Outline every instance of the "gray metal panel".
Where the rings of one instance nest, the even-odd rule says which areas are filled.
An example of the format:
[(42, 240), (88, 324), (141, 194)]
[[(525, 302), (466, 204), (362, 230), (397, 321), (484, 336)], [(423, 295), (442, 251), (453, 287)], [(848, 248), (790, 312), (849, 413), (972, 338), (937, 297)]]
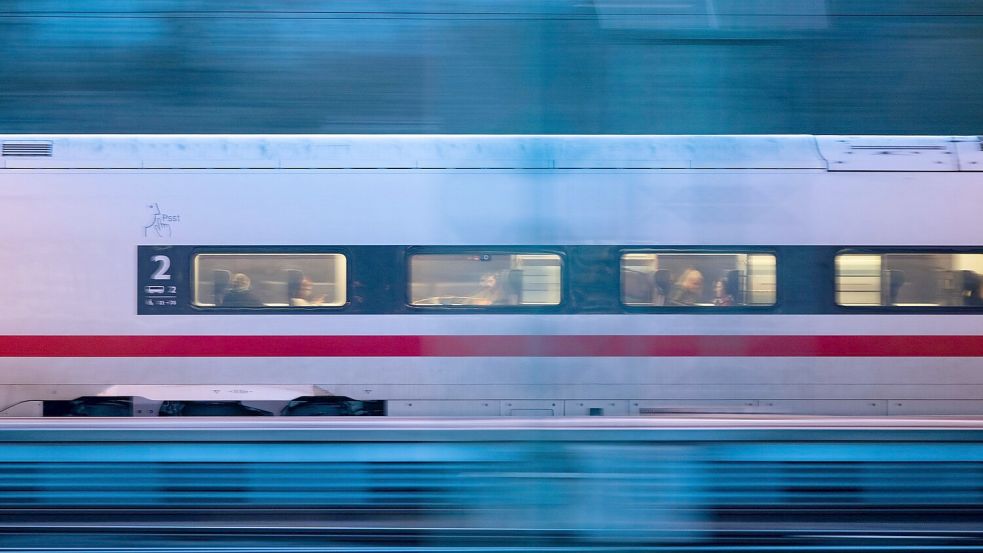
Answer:
[(824, 169), (825, 165), (819, 155), (812, 136), (631, 136), (567, 137), (554, 143), (555, 167), (560, 168), (656, 168), (729, 169), (764, 169), (775, 168)]
[(959, 167), (961, 171), (983, 171), (983, 141), (979, 139), (973, 141), (962, 141), (955, 144), (959, 160)]
[(921, 400), (913, 402), (892, 401), (881, 399), (831, 399), (825, 400), (803, 399), (779, 400), (734, 400), (695, 399), (691, 400), (636, 400), (631, 402), (630, 415), (658, 415), (699, 413), (742, 414), (857, 416), (935, 415), (940, 414), (963, 415), (983, 415), (983, 401)]
[(533, 417), (550, 416), (562, 416), (563, 412), (563, 401), (556, 400), (518, 399), (520, 400), (505, 400), (501, 401), (501, 416), (508, 416)]
[(43, 413), (43, 401), (23, 401), (4, 409), (0, 405), (0, 417), (42, 417)]
[(0, 141), (52, 141), (55, 153), (53, 157), (4, 158), (7, 168), (222, 169), (278, 168), (381, 169), (470, 168), (479, 169), (609, 169), (632, 168), (661, 169), (770, 169), (774, 168), (823, 169), (827, 165), (817, 152), (814, 137), (804, 135), (748, 136), (655, 136), (629, 135), (553, 136), (531, 135), (309, 135), (252, 136), (209, 135), (0, 135)]
[(912, 400), (889, 400), (888, 405), (888, 414), (894, 416), (946, 415), (983, 415), (983, 400), (974, 399)]
[[(629, 414), (629, 400), (589, 400), (568, 400), (564, 402), (564, 416), (625, 416)], [(593, 414), (591, 410), (595, 410)]]
[(872, 136), (821, 136), (816, 138), (822, 155), (828, 162), (830, 171), (959, 171), (959, 165), (956, 149), (956, 143), (970, 139), (966, 137)]
[(751, 400), (703, 399), (679, 399), (649, 400), (631, 400), (629, 406), (631, 415), (658, 415), (693, 414), (697, 413), (706, 414), (747, 414), (754, 413), (757, 406), (757, 401)]
[(780, 135), (718, 136), (564, 135), (308, 135), (254, 136), (200, 135), (0, 135), (0, 141), (52, 141), (54, 148), (53, 157), (5, 157), (2, 164), (7, 168), (207, 169), (415, 169), (438, 168), (512, 169), (822, 169), (837, 171), (960, 171), (958, 150), (967, 154), (966, 167), (972, 167), (972, 147), (958, 146), (962, 143), (979, 144), (977, 137), (834, 136)]
[(803, 399), (799, 400), (759, 400), (755, 413), (782, 414), (827, 415), (876, 416), (884, 416), (888, 414), (888, 408), (887, 401), (882, 399), (866, 400), (816, 400)]
[(391, 416), (445, 416), (464, 417), (499, 416), (501, 411), (500, 401), (495, 400), (392, 400), (387, 403), (386, 415)]

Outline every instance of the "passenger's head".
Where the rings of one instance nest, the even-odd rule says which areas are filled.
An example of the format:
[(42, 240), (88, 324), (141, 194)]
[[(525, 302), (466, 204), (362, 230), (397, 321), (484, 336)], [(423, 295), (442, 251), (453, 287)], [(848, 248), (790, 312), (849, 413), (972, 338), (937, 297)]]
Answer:
[(714, 284), (714, 291), (715, 297), (720, 298), (724, 298), (727, 294), (727, 278), (723, 277), (716, 280)]
[(703, 290), (704, 280), (701, 272), (693, 268), (688, 268), (683, 273), (677, 283), (682, 288), (689, 292), (696, 294), (701, 294)]
[(251, 287), (251, 282), (250, 278), (246, 275), (242, 273), (236, 273), (230, 281), (230, 287), (234, 290), (247, 290)]
[(498, 283), (498, 277), (493, 273), (486, 273), (481, 276), (480, 281), (480, 286), (483, 288), (495, 288)]
[(313, 284), (311, 280), (305, 277), (299, 283), (296, 297), (307, 299), (312, 295), (313, 291)]
[(963, 297), (970, 298), (976, 300), (980, 299), (983, 292), (983, 278), (975, 272), (968, 270), (962, 270), (963, 280)]

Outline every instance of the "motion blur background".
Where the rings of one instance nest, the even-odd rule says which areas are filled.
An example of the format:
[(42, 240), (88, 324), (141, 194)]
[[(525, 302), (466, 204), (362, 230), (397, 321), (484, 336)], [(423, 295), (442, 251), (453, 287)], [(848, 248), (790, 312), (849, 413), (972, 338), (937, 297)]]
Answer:
[(974, 134), (983, 133), (983, 1), (972, 0), (278, 0), (2, 0), (0, 6), (0, 127), (4, 132), (69, 133), (663, 133)]

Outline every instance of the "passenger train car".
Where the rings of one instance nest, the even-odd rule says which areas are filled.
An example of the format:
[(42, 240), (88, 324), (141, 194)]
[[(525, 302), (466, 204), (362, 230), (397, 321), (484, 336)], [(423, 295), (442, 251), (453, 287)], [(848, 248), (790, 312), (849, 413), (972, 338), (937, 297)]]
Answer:
[(686, 412), (875, 415), (983, 414), (983, 153), (979, 137), (715, 136), (16, 136), (0, 136), (0, 306), (0, 413), (7, 416), (164, 415), (617, 416)]

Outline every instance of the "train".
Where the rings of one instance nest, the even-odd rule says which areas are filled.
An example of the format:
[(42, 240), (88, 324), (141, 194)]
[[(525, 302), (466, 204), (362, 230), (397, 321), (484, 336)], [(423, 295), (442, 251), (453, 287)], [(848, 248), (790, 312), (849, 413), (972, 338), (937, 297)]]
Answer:
[(888, 416), (983, 414), (983, 148), (977, 136), (311, 135), (2, 135), (0, 165), (0, 415), (18, 417), (97, 416), (431, 416), (436, 417), (651, 416), (679, 413), (717, 413)]

